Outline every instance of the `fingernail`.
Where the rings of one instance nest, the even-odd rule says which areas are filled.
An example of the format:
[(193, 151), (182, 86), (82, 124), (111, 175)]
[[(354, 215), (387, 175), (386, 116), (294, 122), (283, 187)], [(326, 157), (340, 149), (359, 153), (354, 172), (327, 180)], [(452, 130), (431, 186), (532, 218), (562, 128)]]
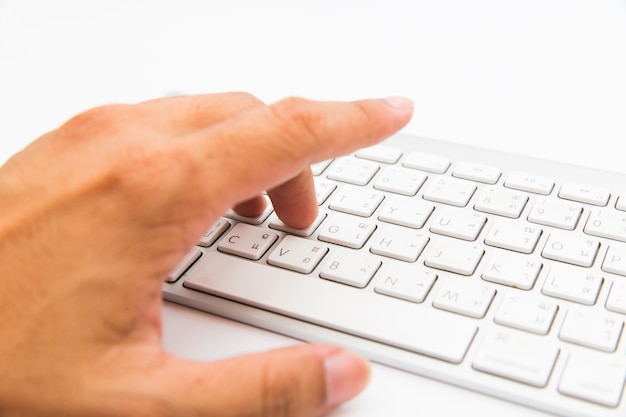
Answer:
[(335, 354), (327, 358), (324, 363), (326, 375), (326, 387), (327, 391), (326, 404), (329, 407), (334, 407), (351, 399), (361, 392), (368, 383), (370, 374), (369, 365), (366, 360), (361, 357), (346, 351), (340, 350)]
[(406, 110), (414, 108), (414, 102), (410, 99), (405, 97), (399, 96), (393, 96), (382, 99), (390, 106), (400, 110)]

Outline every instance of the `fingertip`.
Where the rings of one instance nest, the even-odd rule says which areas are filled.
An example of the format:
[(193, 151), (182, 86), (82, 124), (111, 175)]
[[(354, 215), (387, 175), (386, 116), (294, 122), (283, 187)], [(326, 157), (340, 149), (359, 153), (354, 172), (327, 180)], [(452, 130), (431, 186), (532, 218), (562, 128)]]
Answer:
[(349, 351), (341, 350), (331, 356), (327, 357), (324, 362), (324, 366), (326, 379), (326, 406), (330, 408), (335, 407), (353, 398), (363, 391), (370, 379), (370, 370), (369, 363), (363, 358)]
[(394, 109), (404, 112), (408, 111), (413, 112), (414, 106), (414, 102), (409, 98), (402, 96), (391, 96), (382, 99), (386, 104)]

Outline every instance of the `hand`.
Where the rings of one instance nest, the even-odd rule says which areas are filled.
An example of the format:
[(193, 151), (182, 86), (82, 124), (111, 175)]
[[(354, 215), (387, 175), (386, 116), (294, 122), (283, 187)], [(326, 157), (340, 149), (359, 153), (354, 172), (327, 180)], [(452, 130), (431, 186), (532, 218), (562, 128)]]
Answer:
[(369, 368), (364, 360), (338, 347), (303, 344), (291, 348), (209, 363), (200, 363), (173, 357), (161, 348), (161, 290), (163, 279), (210, 225), (231, 206), (242, 212), (259, 211), (261, 190), (267, 190), (282, 221), (294, 227), (304, 227), (315, 217), (317, 208), (309, 165), (378, 142), (407, 124), (413, 110), (407, 99), (369, 100), (351, 103), (321, 103), (292, 98), (267, 106), (247, 94), (230, 94), (160, 99), (133, 105), (109, 105), (82, 113), (31, 144), (0, 168), (0, 416), (318, 416), (356, 395), (366, 384)]

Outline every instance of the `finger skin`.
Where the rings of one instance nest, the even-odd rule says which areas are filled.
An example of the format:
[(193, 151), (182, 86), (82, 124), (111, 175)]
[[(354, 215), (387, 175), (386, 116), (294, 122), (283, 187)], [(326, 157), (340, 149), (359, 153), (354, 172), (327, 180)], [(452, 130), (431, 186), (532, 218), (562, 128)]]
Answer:
[[(314, 210), (310, 163), (334, 157), (382, 140), (406, 124), (413, 109), (396, 101), (368, 100), (351, 103), (322, 103), (292, 98), (267, 107), (252, 99), (221, 96), (164, 99), (135, 105), (113, 105), (87, 111), (41, 138), (0, 168), (0, 264), (2, 268), (0, 287), (0, 415), (183, 416), (265, 416), (288, 412), (299, 417), (315, 416), (356, 394), (366, 384), (366, 365), (347, 353), (311, 346), (219, 363), (192, 363), (171, 357), (161, 347), (161, 292), (164, 278), (208, 226), (230, 207), (253, 200), (267, 189), (278, 214), (296, 224), (309, 218)], [(210, 109), (219, 103), (224, 107), (212, 118)]]
[[(266, 190), (278, 197), (272, 200), (285, 219), (296, 219), (303, 205), (285, 202), (286, 197), (294, 194), (303, 196), (307, 221), (312, 219), (314, 190), (311, 180), (291, 181), (306, 170), (312, 163), (346, 154), (357, 149), (379, 142), (402, 128), (412, 117), (412, 106), (397, 107), (382, 99), (357, 101), (349, 103), (329, 102), (314, 102), (298, 98), (290, 98), (269, 106), (255, 108), (191, 136), (185, 152), (193, 152), (191, 166), (212, 173), (211, 186), (203, 188), (205, 198), (212, 202), (223, 201), (214, 217), (234, 204), (250, 199), (262, 190)], [(306, 183), (309, 191), (296, 190)]]

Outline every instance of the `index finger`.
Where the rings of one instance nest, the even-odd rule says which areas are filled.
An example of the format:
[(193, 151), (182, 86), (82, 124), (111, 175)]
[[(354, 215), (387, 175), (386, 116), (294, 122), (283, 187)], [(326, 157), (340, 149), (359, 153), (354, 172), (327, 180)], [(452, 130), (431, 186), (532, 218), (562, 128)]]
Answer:
[(409, 99), (394, 97), (386, 99), (374, 99), (351, 102), (317, 102), (296, 98), (290, 98), (269, 106), (255, 108), (195, 134), (188, 149), (197, 169), (204, 169), (211, 173), (210, 187), (202, 187), (213, 208), (223, 210), (256, 195), (263, 190), (270, 190), (283, 184), (290, 185), (289, 180), (295, 178), (312, 163), (342, 155), (385, 139), (406, 125), (412, 116), (413, 106)]

